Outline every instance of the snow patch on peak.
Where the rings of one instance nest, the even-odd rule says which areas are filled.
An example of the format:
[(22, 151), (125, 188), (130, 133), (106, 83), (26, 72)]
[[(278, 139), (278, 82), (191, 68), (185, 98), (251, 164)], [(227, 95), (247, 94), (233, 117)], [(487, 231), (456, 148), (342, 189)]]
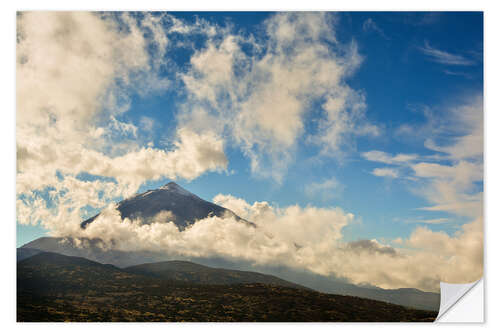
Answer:
[(154, 191), (151, 190), (149, 190), (145, 192), (141, 194), (140, 193), (140, 197), (145, 197), (149, 195)]
[(194, 196), (192, 193), (186, 190), (174, 182), (171, 182), (159, 188), (162, 190), (166, 190), (180, 194), (186, 196)]

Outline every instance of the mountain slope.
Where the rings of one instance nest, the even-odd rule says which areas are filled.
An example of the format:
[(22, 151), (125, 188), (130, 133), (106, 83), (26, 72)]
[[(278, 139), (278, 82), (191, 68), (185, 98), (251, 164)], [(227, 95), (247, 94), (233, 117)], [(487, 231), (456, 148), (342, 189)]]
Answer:
[[(157, 189), (148, 191), (122, 201), (118, 203), (117, 208), (121, 215), (122, 219), (126, 218), (133, 219), (142, 219), (144, 223), (149, 223), (162, 212), (168, 212), (163, 218), (165, 222), (172, 221), (178, 226), (180, 230), (184, 230), (188, 225), (196, 221), (213, 215), (218, 217), (229, 216), (233, 217), (237, 220), (253, 225), (253, 223), (243, 220), (230, 210), (207, 201), (186, 190), (174, 182), (171, 182)], [(97, 215), (81, 223), (82, 228), (93, 222), (98, 215)]]
[(247, 283), (259, 283), (271, 285), (277, 285), (295, 288), (306, 288), (296, 284), (271, 275), (248, 271), (233, 270), (218, 268), (214, 268), (186, 261), (166, 261), (127, 267), (125, 271), (132, 273), (161, 278), (178, 281), (182, 281), (199, 284), (206, 284), (225, 285)]
[(429, 292), (425, 292), (417, 289), (411, 288), (388, 289), (376, 288), (364, 288), (361, 290), (353, 290), (347, 294), (349, 295), (385, 301), (390, 303), (408, 306), (420, 309), (431, 310), (438, 311), (440, 304), (440, 294)]
[(163, 253), (147, 251), (134, 251), (106, 250), (101, 246), (102, 240), (96, 239), (80, 238), (78, 243), (75, 239), (68, 237), (41, 237), (23, 245), (20, 249), (27, 250), (36, 250), (48, 252), (53, 252), (69, 256), (76, 256), (83, 257), (101, 263), (108, 264), (112, 264), (119, 267), (126, 267), (150, 262), (154, 262), (171, 259)]
[(41, 253), (18, 262), (17, 271), (17, 321), (433, 321), (437, 313), (428, 311), (415, 310), (391, 304), (356, 297), (332, 295), (301, 289), (253, 283), (233, 285), (202, 285), (168, 280), (129, 273), (111, 265), (104, 265), (81, 258), (65, 256), (53, 253)]
[(18, 262), (25, 259), (35, 255), (43, 251), (40, 251), (42, 250), (31, 248), (17, 248), (16, 251), (16, 256), (17, 262)]
[(132, 274), (127, 273), (112, 265), (106, 264), (101, 264), (81, 257), (67, 256), (50, 252), (42, 252), (17, 262), (17, 283), (24, 287), (33, 286), (40, 291), (67, 289), (70, 290), (79, 289), (94, 288), (98, 285), (99, 281), (128, 277), (132, 277)]

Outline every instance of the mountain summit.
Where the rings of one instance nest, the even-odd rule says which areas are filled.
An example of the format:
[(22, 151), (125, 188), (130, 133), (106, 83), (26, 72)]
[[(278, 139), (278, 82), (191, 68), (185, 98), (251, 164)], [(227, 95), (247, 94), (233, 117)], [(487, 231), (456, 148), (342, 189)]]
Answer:
[[(136, 219), (140, 219), (145, 223), (151, 223), (154, 221), (167, 222), (172, 221), (178, 226), (180, 230), (184, 230), (188, 225), (193, 223), (198, 220), (206, 218), (210, 216), (225, 217), (233, 217), (237, 220), (254, 225), (253, 223), (244, 220), (228, 209), (202, 199), (174, 182), (171, 182), (155, 190), (150, 190), (119, 202), (117, 208), (122, 218)], [(85, 228), (96, 219), (99, 214), (82, 222), (80, 227)]]
[(172, 192), (176, 192), (181, 195), (188, 196), (197, 196), (192, 193), (181, 187), (181, 186), (174, 182), (170, 182), (160, 187), (159, 190), (167, 190)]

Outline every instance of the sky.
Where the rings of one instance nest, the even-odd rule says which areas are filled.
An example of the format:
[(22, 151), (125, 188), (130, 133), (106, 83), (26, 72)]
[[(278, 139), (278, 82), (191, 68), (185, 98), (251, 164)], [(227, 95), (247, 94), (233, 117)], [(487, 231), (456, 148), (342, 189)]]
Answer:
[[(330, 13), (252, 12), (230, 13), (151, 13), (27, 12), (17, 15), (16, 89), (17, 201), (17, 246), (44, 235), (119, 239), (123, 248), (143, 248), (201, 256), (219, 256), (269, 265), (285, 265), (325, 275), (336, 274), (355, 283), (368, 283), (386, 288), (411, 287), (435, 291), (436, 281), (470, 282), (482, 275), (483, 225), (483, 15), (479, 12), (350, 12)], [(204, 199), (218, 203), (255, 222), (262, 231), (248, 230), (232, 221), (213, 218), (197, 222), (192, 229), (182, 232), (159, 222), (156, 229), (147, 228), (138, 221), (118, 221), (113, 202), (161, 186), (172, 180)], [(77, 227), (81, 221), (105, 210), (96, 226), (84, 232)]]

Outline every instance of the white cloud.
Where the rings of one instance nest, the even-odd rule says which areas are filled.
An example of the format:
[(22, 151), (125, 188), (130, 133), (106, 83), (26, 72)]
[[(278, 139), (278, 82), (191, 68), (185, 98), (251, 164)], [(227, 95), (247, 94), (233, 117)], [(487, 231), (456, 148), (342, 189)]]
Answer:
[(442, 218), (428, 219), (424, 219), (421, 218), (417, 219), (412, 219), (405, 222), (410, 223), (414, 223), (433, 224), (439, 224), (451, 222), (450, 218)]
[(86, 207), (92, 207), (95, 209), (102, 209), (110, 202), (114, 201), (123, 196), (129, 191), (129, 187), (107, 180), (101, 180), (85, 181), (69, 175), (62, 177), (57, 177), (50, 185), (47, 191), (27, 191), (22, 193), (18, 198), (16, 203), (18, 223), (35, 225), (39, 224), (46, 229), (55, 234), (70, 234), (78, 232), (80, 223), (86, 212)]
[(443, 64), (448, 65), (467, 66), (474, 65), (474, 62), (466, 58), (461, 55), (451, 53), (431, 47), (427, 40), (425, 41), (424, 46), (419, 48), (420, 51), (429, 57), (432, 61)]
[(431, 261), (436, 260), (438, 256), (446, 259), (444, 268), (438, 266), (442, 280), (452, 283), (457, 283), (472, 282), (480, 278), (483, 273), (483, 219), (480, 217), (475, 220), (462, 226), (461, 230), (454, 236), (450, 236), (443, 232), (434, 232), (424, 227), (417, 228), (407, 240), (407, 245), (421, 250), (423, 255), (427, 255)]
[(425, 198), (431, 205), (420, 209), (430, 211), (442, 211), (475, 219), (482, 216), (483, 206), (483, 194), (482, 190), (483, 174), (483, 104), (481, 95), (467, 98), (457, 106), (442, 109), (443, 118), (438, 122), (430, 109), (426, 107), (426, 113), (429, 123), (423, 126), (433, 128), (425, 130), (425, 134), (421, 135), (426, 148), (435, 151), (436, 155), (422, 156), (414, 154), (401, 154), (393, 155), (380, 151), (371, 151), (361, 154), (365, 159), (390, 165), (396, 165), (398, 169), (390, 168), (379, 168), (372, 171), (373, 175), (394, 177), (404, 174), (406, 179), (414, 181), (410, 184), (412, 192)]
[(369, 18), (363, 22), (363, 31), (367, 32), (372, 31), (376, 32), (378, 34), (385, 39), (388, 40), (390, 39), (381, 28), (377, 25), (373, 19)]
[(478, 181), (482, 181), (483, 177), (483, 172), (482, 165), (475, 163), (471, 163), (463, 160), (453, 165), (446, 165), (435, 163), (429, 163), (423, 162), (415, 164), (411, 166), (415, 172), (416, 177), (429, 178), (449, 180), (462, 185), (466, 185)]
[(343, 45), (335, 40), (335, 16), (323, 13), (280, 13), (268, 19), (264, 24), (265, 36), (245, 36), (232, 34), (227, 30), (217, 31), (217, 38), (209, 38), (205, 48), (196, 52), (191, 59), (191, 71), (181, 77), (191, 97), (180, 116), (182, 126), (194, 127), (199, 130), (216, 128), (228, 134), (250, 159), (253, 173), (265, 177), (271, 177), (280, 182), (293, 158), (298, 139), (304, 135), (305, 118), (310, 114), (312, 102), (323, 102), (323, 113), (317, 121), (317, 133), (308, 138), (309, 142), (320, 145), (323, 153), (331, 154), (337, 152), (353, 137), (360, 135), (378, 135), (378, 128), (368, 123), (364, 117), (365, 105), (363, 96), (349, 87), (344, 81), (362, 62), (355, 44)]
[(383, 163), (388, 164), (403, 164), (411, 161), (417, 159), (418, 155), (414, 154), (398, 154), (394, 156), (382, 151), (368, 151), (361, 154), (366, 160)]
[(418, 163), (411, 166), (416, 175), (424, 184), (415, 188), (414, 192), (425, 197), (433, 205), (422, 209), (434, 211), (446, 211), (457, 215), (470, 217), (475, 219), (481, 217), (483, 213), (483, 194), (482, 190), (483, 174), (483, 106), (481, 97), (470, 98), (467, 103), (451, 109), (451, 115), (455, 117), (451, 124), (454, 131), (460, 133), (445, 141), (440, 145), (435, 143), (429, 144), (430, 140), (426, 140), (426, 147), (440, 153), (449, 162), (441, 163)]
[[(432, 138), (428, 138), (425, 142), (425, 146), (429, 149), (444, 153), (448, 158), (456, 161), (465, 159), (470, 160), (478, 160), (482, 161), (483, 155), (483, 147), (484, 143), (483, 138), (484, 134), (483, 115), (483, 103), (481, 94), (470, 98), (460, 105), (449, 110), (450, 116), (452, 118), (447, 127), (459, 132), (458, 135), (454, 135), (453, 139), (449, 140), (440, 140), (445, 142), (438, 144)], [(450, 133), (444, 133), (445, 135)]]
[[(93, 223), (70, 236), (98, 238), (109, 244), (113, 244), (119, 249), (160, 251), (172, 254), (200, 257), (208, 257), (221, 256), (229, 259), (250, 260), (257, 264), (282, 264), (303, 267), (301, 261), (306, 260), (311, 262), (311, 269), (319, 271), (323, 270), (310, 261), (318, 258), (310, 257), (310, 251), (321, 251), (331, 242), (336, 242), (341, 236), (340, 230), (352, 220), (352, 214), (346, 214), (338, 208), (326, 209), (292, 206), (282, 209), (271, 206), (265, 202), (257, 202), (252, 205), (246, 204), (250, 208), (246, 217), (257, 223), (257, 228), (238, 221), (231, 217), (224, 218), (210, 217), (196, 222), (181, 232), (174, 224), (163, 221), (148, 221), (121, 219), (119, 212), (113, 206), (109, 206)], [(219, 194), (221, 200), (236, 202), (235, 198), (225, 198)], [(296, 252), (306, 251), (297, 258)]]
[[(413, 174), (406, 179), (413, 180), (410, 184), (412, 192), (424, 198), (431, 205), (418, 209), (435, 212), (444, 212), (456, 216), (470, 218), (469, 222), (461, 226), (456, 234), (450, 235), (444, 232), (433, 231), (426, 227), (417, 227), (407, 239), (398, 238), (393, 242), (406, 247), (400, 251), (406, 255), (406, 267), (410, 270), (418, 267), (432, 271), (422, 282), (422, 286), (440, 280), (452, 283), (471, 282), (481, 277), (483, 272), (483, 193), (482, 189), (483, 175), (483, 105), (481, 96), (474, 96), (458, 106), (442, 110), (445, 117), (439, 121), (429, 113), (429, 123), (424, 126), (421, 135), (425, 140), (425, 147), (438, 153), (432, 156), (400, 155), (394, 156), (383, 152), (375, 151), (364, 153), (364, 157), (369, 160), (397, 166), (398, 173)], [(456, 223), (456, 219), (451, 218), (442, 218), (409, 220), (408, 222), (431, 224), (448, 223)], [(390, 262), (386, 266), (390, 271)]]
[[(17, 188), (20, 193), (35, 189), (39, 189), (51, 185), (55, 177), (55, 169), (65, 174), (78, 174), (83, 171), (94, 175), (115, 178), (120, 184), (131, 185), (136, 190), (143, 183), (148, 180), (157, 180), (165, 177), (172, 179), (180, 177), (186, 179), (193, 179), (207, 171), (216, 171), (226, 169), (228, 163), (224, 151), (224, 145), (222, 140), (207, 132), (201, 135), (186, 129), (179, 129), (177, 138), (174, 142), (174, 149), (170, 151), (165, 151), (153, 148), (143, 148), (115, 157), (110, 157), (94, 150), (88, 150), (79, 146), (64, 145), (53, 149), (43, 146), (39, 149), (27, 150), (35, 156), (22, 162), (17, 177)], [(48, 159), (43, 156), (49, 154)]]
[(399, 175), (396, 169), (388, 168), (375, 168), (372, 172), (372, 174), (379, 177), (383, 177), (398, 178)]
[(109, 127), (113, 130), (119, 132), (117, 133), (122, 133), (125, 135), (130, 135), (134, 138), (137, 138), (137, 128), (134, 124), (118, 121), (114, 116), (110, 116), (110, 123)]
[(252, 206), (243, 199), (235, 197), (231, 195), (217, 194), (213, 199), (214, 203), (231, 210), (237, 215), (245, 219), (250, 219), (252, 216)]
[(325, 201), (329, 200), (339, 195), (343, 191), (344, 187), (337, 179), (333, 177), (333, 178), (326, 179), (321, 182), (314, 182), (306, 185), (304, 191), (309, 197), (318, 196), (322, 198)]
[[(168, 27), (171, 16), (147, 14), (139, 20), (133, 13), (49, 12), (24, 12), (17, 16), (18, 35), (16, 72), (17, 110), (16, 118), (18, 221), (22, 223), (40, 223), (55, 232), (63, 231), (65, 220), (70, 227), (85, 215), (85, 207), (101, 208), (112, 200), (135, 193), (141, 184), (149, 180), (157, 180), (163, 177), (193, 179), (208, 171), (219, 171), (228, 167), (222, 138), (209, 131), (200, 134), (180, 127), (168, 136), (174, 141), (171, 151), (151, 147), (149, 138), (153, 123), (151, 119), (142, 117), (138, 126), (122, 117), (130, 108), (130, 94), (137, 93), (141, 95), (160, 92), (170, 87), (170, 80), (158, 75), (167, 63), (165, 56), (169, 46)], [(39, 193), (49, 193), (54, 188), (61, 191), (54, 200), (50, 200)], [(76, 177), (83, 173), (96, 176), (98, 180), (80, 181)], [(106, 195), (95, 196), (99, 192)]]
[(150, 118), (151, 117), (142, 116), (140, 119), (140, 124), (141, 128), (145, 131), (150, 132), (153, 130), (155, 124), (154, 119)]

